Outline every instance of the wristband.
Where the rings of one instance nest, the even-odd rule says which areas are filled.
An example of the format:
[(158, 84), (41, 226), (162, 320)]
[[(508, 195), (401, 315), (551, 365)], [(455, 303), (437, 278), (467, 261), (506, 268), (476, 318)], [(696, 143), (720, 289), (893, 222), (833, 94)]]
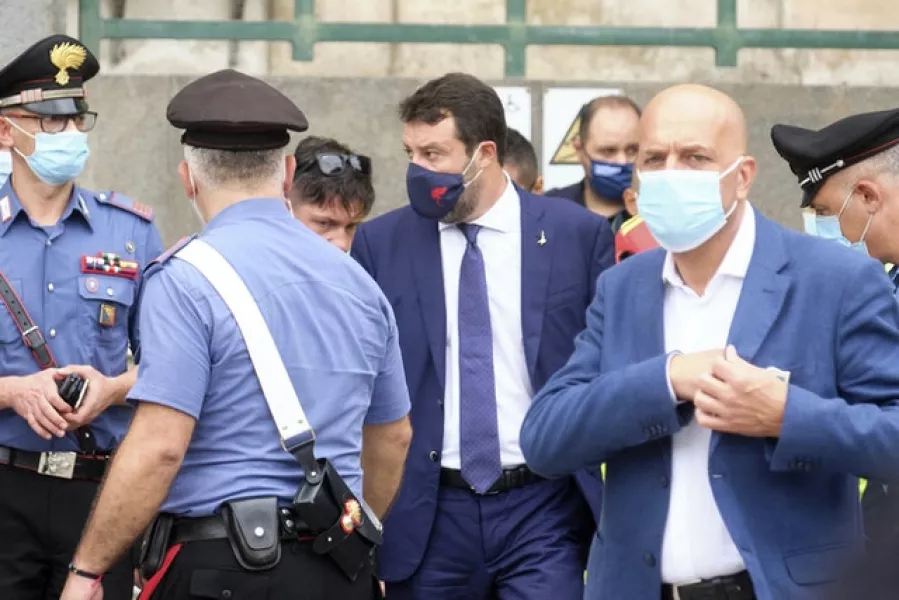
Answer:
[(97, 582), (102, 579), (102, 574), (98, 574), (82, 570), (76, 567), (73, 562), (68, 565), (68, 572), (81, 577), (89, 579)]

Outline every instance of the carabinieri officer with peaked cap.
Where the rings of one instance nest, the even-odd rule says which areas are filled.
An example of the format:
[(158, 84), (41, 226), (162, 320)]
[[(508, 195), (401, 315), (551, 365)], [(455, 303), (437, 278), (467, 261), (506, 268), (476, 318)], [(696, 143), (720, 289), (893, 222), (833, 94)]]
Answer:
[[(899, 222), (899, 110), (892, 109), (847, 116), (817, 131), (780, 123), (772, 128), (771, 137), (776, 150), (788, 163), (803, 191), (802, 203), (804, 224), (807, 233), (832, 240), (893, 266), (888, 273), (899, 296)], [(899, 596), (899, 487), (896, 482), (868, 481), (861, 502), (870, 555), (862, 581), (852, 581), (851, 596), (871, 600), (882, 598), (891, 600)], [(814, 260), (813, 256), (799, 260)]]
[(92, 587), (153, 519), (142, 560), (143, 599), (244, 598), (275, 600), (369, 600), (379, 593), (372, 563), (381, 534), (380, 520), (397, 491), (411, 433), (407, 417), (410, 406), (393, 312), (375, 282), (348, 256), (291, 217), (286, 197), (295, 169), (295, 158), (284, 154), (290, 132), (308, 128), (304, 115), (288, 98), (264, 82), (230, 69), (195, 80), (175, 95), (168, 108), (168, 121), (182, 130), (185, 159), (179, 166), (180, 181), (206, 224), (199, 238), (188, 238), (175, 245), (146, 271), (140, 324), (142, 336), (139, 380), (129, 395), (138, 405), (130, 430), (117, 454), (77, 552), (63, 600), (92, 599)]
[[(151, 209), (117, 192), (93, 192), (75, 184), (89, 155), (87, 136), (98, 116), (89, 110), (83, 85), (97, 74), (100, 65), (90, 51), (76, 39), (59, 34), (40, 40), (0, 70), (0, 146), (11, 148), (12, 174), (0, 191), (0, 466), (0, 598), (14, 600), (56, 598), (61, 591), (73, 553), (111, 454), (122, 438), (134, 411), (124, 402), (137, 374), (127, 366), (127, 348), (137, 349), (137, 292), (141, 269), (163, 251)], [(103, 581), (107, 600), (129, 600), (133, 585), (129, 562), (121, 561)]]

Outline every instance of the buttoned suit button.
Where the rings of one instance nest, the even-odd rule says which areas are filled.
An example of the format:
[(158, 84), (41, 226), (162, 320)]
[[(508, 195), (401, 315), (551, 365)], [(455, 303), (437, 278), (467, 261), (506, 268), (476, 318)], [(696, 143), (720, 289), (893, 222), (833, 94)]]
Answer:
[(429, 452), (429, 457), (432, 462), (437, 462), (439, 458), (439, 457), (438, 453), (434, 450), (433, 450)]
[(662, 488), (666, 488), (668, 487), (670, 482), (668, 477), (663, 475), (660, 479), (660, 484)]
[(643, 558), (646, 565), (650, 567), (654, 567), (656, 564), (656, 560), (655, 556), (651, 553), (646, 553)]

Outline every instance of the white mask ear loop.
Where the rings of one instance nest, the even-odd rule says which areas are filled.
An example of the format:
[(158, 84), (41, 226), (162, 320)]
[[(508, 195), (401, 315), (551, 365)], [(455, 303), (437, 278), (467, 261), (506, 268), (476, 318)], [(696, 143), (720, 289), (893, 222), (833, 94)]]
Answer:
[[(462, 173), (464, 180), (464, 176), (468, 171), (474, 163), (481, 149), (479, 145), (468, 164), (465, 168)], [(466, 182), (463, 182), (463, 187), (467, 188), (470, 185), (478, 178), (483, 171), (481, 168), (472, 179)]]
[[(745, 158), (744, 156), (740, 156), (724, 171), (720, 173), (719, 177), (719, 181), (732, 172), (740, 165)], [(728, 220), (735, 210), (738, 203), (738, 199), (735, 199), (731, 206), (725, 214), (725, 219)]]

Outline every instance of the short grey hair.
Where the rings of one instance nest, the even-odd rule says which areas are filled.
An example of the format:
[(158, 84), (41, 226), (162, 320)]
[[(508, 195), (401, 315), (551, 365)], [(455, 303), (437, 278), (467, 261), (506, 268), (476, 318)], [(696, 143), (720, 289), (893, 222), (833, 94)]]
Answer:
[(853, 185), (858, 179), (874, 177), (883, 174), (887, 174), (894, 177), (899, 176), (899, 145), (895, 145), (865, 160), (850, 167), (846, 171), (849, 175), (846, 177), (847, 185)]
[(240, 151), (200, 148), (184, 144), (184, 158), (196, 183), (210, 189), (233, 187), (245, 190), (250, 190), (271, 185), (282, 185), (284, 175), (284, 149), (249, 151)]

